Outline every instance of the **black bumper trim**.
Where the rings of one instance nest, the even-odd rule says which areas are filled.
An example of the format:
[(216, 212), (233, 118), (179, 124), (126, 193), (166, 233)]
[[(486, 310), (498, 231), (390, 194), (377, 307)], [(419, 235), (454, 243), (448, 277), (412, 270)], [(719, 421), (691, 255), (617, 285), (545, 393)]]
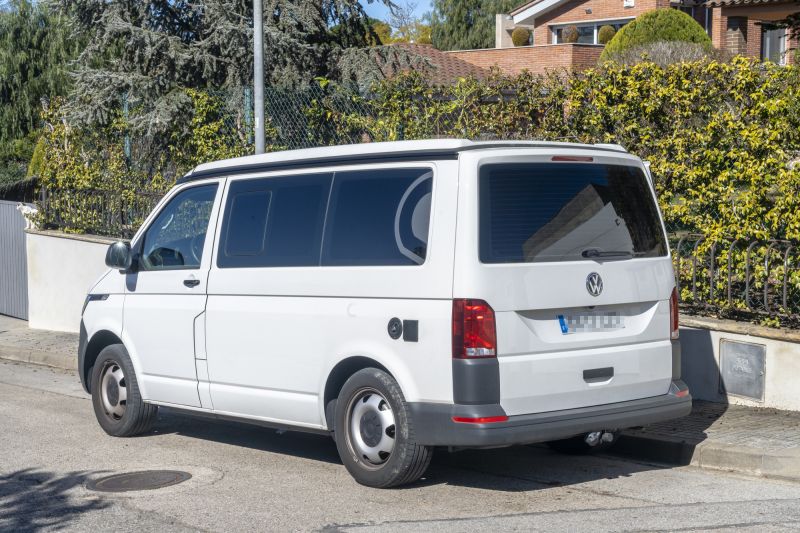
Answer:
[(500, 402), (500, 387), (499, 364), (497, 358), (467, 359), (461, 359), (453, 358), (452, 363), (453, 387), (454, 403), (467, 405), (486, 404), (495, 404)]
[[(499, 404), (477, 405), (442, 404), (416, 402), (408, 403), (414, 422), (416, 443), (424, 445), (479, 448), (499, 447), (557, 440), (593, 431), (622, 429), (644, 425), (686, 416), (691, 412), (692, 400), (687, 387), (682, 381), (676, 380), (666, 395), (611, 404), (536, 414), (512, 416), (505, 422), (485, 424), (457, 423), (452, 420), (452, 416), (477, 417), (505, 415)], [(686, 396), (678, 397), (677, 393), (685, 391)]]

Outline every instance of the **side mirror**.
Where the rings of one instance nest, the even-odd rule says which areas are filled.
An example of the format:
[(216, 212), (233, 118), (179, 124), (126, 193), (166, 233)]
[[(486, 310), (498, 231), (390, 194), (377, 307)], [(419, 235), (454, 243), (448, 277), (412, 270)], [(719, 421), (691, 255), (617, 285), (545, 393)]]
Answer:
[(129, 243), (120, 241), (110, 244), (106, 254), (105, 262), (108, 267), (122, 271), (130, 271), (133, 261), (132, 253)]

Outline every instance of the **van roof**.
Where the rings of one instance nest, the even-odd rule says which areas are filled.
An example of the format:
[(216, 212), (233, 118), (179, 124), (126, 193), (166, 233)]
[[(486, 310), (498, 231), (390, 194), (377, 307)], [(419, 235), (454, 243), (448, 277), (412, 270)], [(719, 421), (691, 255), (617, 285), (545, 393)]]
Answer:
[(431, 139), (354, 144), (280, 151), (256, 155), (240, 157), (201, 164), (181, 179), (178, 183), (218, 175), (227, 175), (265, 169), (274, 169), (355, 162), (382, 161), (398, 161), (414, 159), (455, 159), (460, 152), (469, 150), (499, 148), (552, 148), (608, 151), (620, 153), (628, 153), (622, 146), (613, 144), (586, 144), (562, 142), (534, 141), (472, 141), (464, 139)]

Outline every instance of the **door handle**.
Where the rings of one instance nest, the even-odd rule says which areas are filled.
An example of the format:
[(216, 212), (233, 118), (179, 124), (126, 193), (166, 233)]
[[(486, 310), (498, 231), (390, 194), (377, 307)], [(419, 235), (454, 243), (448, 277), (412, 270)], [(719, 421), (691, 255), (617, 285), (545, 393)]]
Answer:
[(200, 284), (200, 280), (191, 278), (183, 280), (183, 284), (187, 287), (192, 288), (197, 286)]

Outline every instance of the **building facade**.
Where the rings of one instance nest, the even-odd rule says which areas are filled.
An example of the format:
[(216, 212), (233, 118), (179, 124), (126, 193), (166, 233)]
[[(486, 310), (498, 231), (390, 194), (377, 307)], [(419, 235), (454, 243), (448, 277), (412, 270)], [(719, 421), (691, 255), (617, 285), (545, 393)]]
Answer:
[[(462, 60), (483, 68), (495, 66), (508, 73), (515, 74), (523, 70), (539, 72), (554, 68), (580, 70), (593, 66), (599, 58), (603, 48), (599, 34), (602, 26), (609, 25), (617, 30), (641, 14), (656, 9), (679, 9), (690, 15), (706, 30), (715, 48), (725, 52), (770, 61), (783, 65), (797, 62), (798, 39), (793, 39), (785, 28), (778, 27), (776, 23), (791, 14), (800, 12), (800, 0), (532, 0), (505, 14), (496, 15), (495, 48), (447, 52)], [(519, 27), (529, 30), (529, 42), (522, 46), (515, 46), (512, 40), (512, 32)], [(567, 27), (571, 33), (577, 30), (577, 40), (566, 38)]]

